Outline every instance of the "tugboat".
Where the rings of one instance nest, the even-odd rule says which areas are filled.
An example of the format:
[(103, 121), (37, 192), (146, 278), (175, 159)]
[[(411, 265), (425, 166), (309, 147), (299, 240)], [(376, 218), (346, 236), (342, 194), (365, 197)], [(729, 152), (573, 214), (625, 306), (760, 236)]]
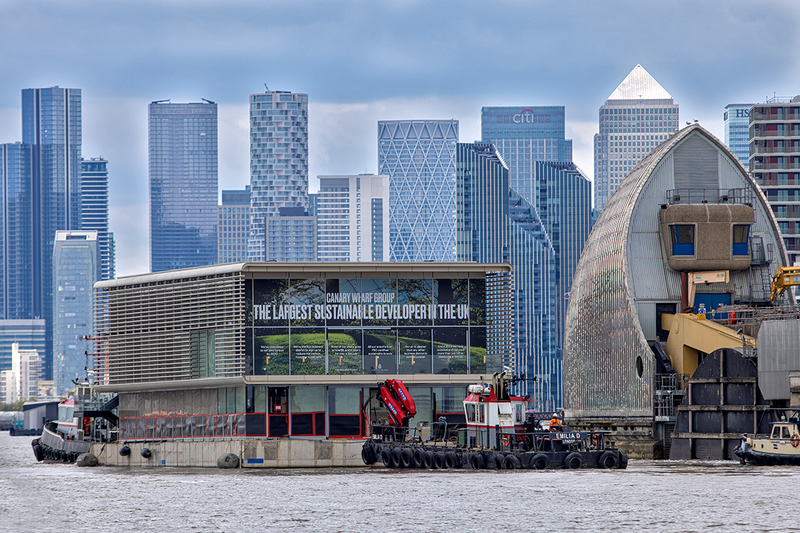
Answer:
[(757, 435), (749, 436), (745, 434), (741, 437), (740, 444), (734, 449), (734, 454), (739, 457), (742, 464), (746, 463), (758, 465), (800, 465), (800, 419), (794, 417), (787, 420), (783, 420), (772, 423), (769, 435)]
[(510, 386), (524, 378), (515, 378), (505, 371), (494, 374), (491, 385), (481, 383), (468, 386), (468, 395), (463, 402), (467, 427), (457, 428), (458, 438), (452, 440), (445, 421), (434, 424), (440, 426), (434, 435), (441, 435), (441, 440), (424, 441), (409, 430), (407, 421), (416, 414), (415, 404), (401, 380), (390, 380), (380, 384), (380, 400), (387, 408), (389, 424), (373, 424), (371, 438), (367, 439), (362, 447), (362, 460), (367, 466), (381, 461), (387, 468), (425, 468), (432, 469), (469, 467), (475, 469), (538, 469), (597, 467), (609, 469), (626, 469), (628, 456), (607, 439), (608, 431), (573, 432), (563, 424), (551, 423), (547, 430), (542, 429), (534, 416), (525, 413), (529, 398), (510, 394)]
[(61, 401), (58, 406), (58, 420), (48, 422), (42, 430), (42, 435), (31, 442), (34, 455), (37, 461), (46, 461), (71, 463), (76, 461), (80, 455), (89, 451), (93, 442), (113, 440), (118, 418), (112, 411), (118, 406), (118, 395), (111, 398), (102, 398), (96, 395), (90, 382), (75, 382), (76, 387), (74, 396)]

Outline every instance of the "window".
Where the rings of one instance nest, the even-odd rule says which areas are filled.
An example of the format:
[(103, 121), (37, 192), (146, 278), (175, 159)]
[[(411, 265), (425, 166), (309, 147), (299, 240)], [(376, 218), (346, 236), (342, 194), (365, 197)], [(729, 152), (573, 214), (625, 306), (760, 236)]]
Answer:
[(694, 255), (694, 225), (674, 225), (670, 227), (672, 246), (672, 255)]
[(748, 242), (750, 225), (734, 225), (733, 228), (732, 255), (748, 255)]

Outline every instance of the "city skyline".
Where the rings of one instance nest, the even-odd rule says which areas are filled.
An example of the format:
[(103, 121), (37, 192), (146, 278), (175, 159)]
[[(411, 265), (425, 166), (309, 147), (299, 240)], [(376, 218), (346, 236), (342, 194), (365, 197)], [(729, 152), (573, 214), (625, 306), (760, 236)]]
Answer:
[[(115, 233), (118, 276), (147, 272), (147, 152), (147, 117), (143, 107), (153, 100), (196, 101), (203, 97), (219, 102), (220, 189), (240, 189), (249, 183), (249, 148), (248, 95), (268, 87), (309, 94), (309, 179), (311, 192), (317, 190), (316, 176), (377, 173), (375, 124), (379, 120), (410, 119), (458, 119), (463, 142), (480, 139), (480, 109), (484, 106), (542, 105), (566, 107), (566, 138), (573, 140), (573, 160), (588, 177), (593, 177), (592, 136), (598, 131), (597, 110), (613, 87), (639, 62), (681, 104), (681, 124), (696, 119), (719, 138), (723, 137), (721, 109), (730, 102), (762, 102), (769, 96), (795, 96), (800, 90), (795, 24), (800, 8), (795, 2), (774, 2), (766, 6), (737, 1), (699, 6), (689, 1), (647, 6), (620, 1), (607, 3), (577, 2), (566, 5), (498, 3), (487, 17), (484, 4), (466, 2), (455, 9), (447, 4), (425, 6), (417, 3), (376, 5), (367, 10), (357, 4), (334, 6), (312, 2), (301, 6), (257, 5), (236, 2), (222, 6), (208, 5), (187, 17), (183, 4), (142, 2), (135, 7), (88, 3), (68, 8), (48, 1), (5, 6), (0, 35), (6, 53), (0, 60), (8, 74), (0, 80), (0, 144), (20, 140), (20, 89), (28, 87), (75, 87), (83, 90), (83, 153), (109, 160), (111, 221), (109, 230)], [(746, 64), (756, 64), (771, 76), (749, 77), (738, 74)], [(289, 39), (296, 45), (292, 55), (264, 53)], [(62, 44), (55, 49), (35, 37), (45, 30)], [(532, 21), (544, 19), (565, 22), (531, 30)], [(627, 28), (627, 40), (608, 30), (612, 24)], [(754, 32), (764, 37), (750, 43), (740, 35)], [(481, 74), (481, 65), (492, 66)]]

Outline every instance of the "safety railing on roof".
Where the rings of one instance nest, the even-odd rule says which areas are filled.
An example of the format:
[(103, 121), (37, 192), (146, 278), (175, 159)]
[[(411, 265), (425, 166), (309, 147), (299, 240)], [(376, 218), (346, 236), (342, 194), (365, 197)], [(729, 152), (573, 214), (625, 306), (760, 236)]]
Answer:
[(666, 191), (667, 204), (671, 205), (686, 204), (747, 204), (752, 205), (754, 197), (753, 191), (748, 188), (735, 188), (733, 189), (671, 189)]

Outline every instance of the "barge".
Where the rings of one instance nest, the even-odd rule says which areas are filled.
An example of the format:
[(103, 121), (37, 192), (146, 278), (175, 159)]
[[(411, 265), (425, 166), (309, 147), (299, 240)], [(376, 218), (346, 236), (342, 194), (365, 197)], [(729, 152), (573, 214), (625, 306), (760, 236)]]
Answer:
[(379, 462), (389, 468), (462, 469), (534, 469), (539, 470), (559, 468), (574, 469), (593, 467), (609, 469), (626, 469), (629, 457), (608, 440), (608, 431), (571, 431), (568, 426), (551, 423), (545, 430), (532, 414), (525, 414), (530, 398), (512, 395), (509, 387), (519, 380), (503, 372), (494, 374), (491, 384), (477, 384), (468, 386), (468, 395), (463, 402), (466, 421), (466, 427), (448, 427), (445, 420), (435, 423), (432, 440), (424, 440), (408, 427), (408, 421), (416, 412), (413, 400), (400, 380), (389, 380), (381, 384), (380, 402), (387, 407), (388, 424), (373, 424), (371, 437), (362, 446), (362, 461), (368, 466)]

